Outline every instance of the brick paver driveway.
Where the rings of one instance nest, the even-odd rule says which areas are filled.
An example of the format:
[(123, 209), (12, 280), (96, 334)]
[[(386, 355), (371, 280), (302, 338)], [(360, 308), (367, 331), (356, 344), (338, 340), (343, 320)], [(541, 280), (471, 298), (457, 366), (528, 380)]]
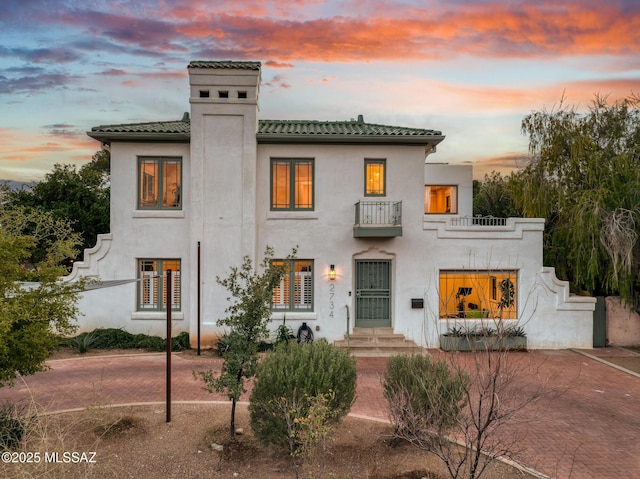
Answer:
[[(505, 432), (517, 434), (521, 448), (521, 462), (549, 476), (560, 479), (631, 478), (640, 477), (640, 378), (572, 351), (535, 351), (527, 353), (514, 353), (511, 357), (516, 361), (526, 362), (533, 373), (527, 376), (533, 387), (543, 381), (551, 394), (526, 409), (527, 420), (516, 422)], [(0, 388), (0, 399), (27, 400), (32, 397), (49, 412), (91, 405), (165, 401), (165, 355), (157, 354), (57, 360), (50, 362), (51, 370), (19, 380), (13, 388)], [(193, 377), (192, 371), (220, 367), (220, 359), (216, 357), (175, 354), (172, 358), (172, 400), (177, 401), (207, 401), (225, 398), (207, 393), (201, 389), (202, 383)], [(388, 418), (380, 382), (386, 358), (358, 358), (358, 375), (357, 398), (351, 413), (382, 419)]]

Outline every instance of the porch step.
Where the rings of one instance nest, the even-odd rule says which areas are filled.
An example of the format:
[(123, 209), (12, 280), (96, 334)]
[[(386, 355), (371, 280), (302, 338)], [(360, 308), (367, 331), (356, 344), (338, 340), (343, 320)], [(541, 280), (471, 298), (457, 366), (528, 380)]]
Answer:
[(421, 347), (417, 345), (414, 341), (406, 339), (404, 334), (394, 333), (392, 327), (376, 328), (364, 328), (354, 327), (353, 332), (348, 337), (345, 333), (344, 339), (334, 341), (334, 345), (345, 348), (349, 348), (352, 355), (362, 357), (366, 356), (373, 357), (386, 357), (401, 354), (408, 354), (422, 351)]

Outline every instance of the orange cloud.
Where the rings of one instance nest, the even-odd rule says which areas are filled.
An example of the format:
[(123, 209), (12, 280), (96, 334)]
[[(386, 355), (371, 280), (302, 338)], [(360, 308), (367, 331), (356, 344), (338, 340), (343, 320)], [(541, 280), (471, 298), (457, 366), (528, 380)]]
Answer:
[(501, 2), (474, 4), (469, 2), (462, 7), (444, 3), (436, 8), (406, 9), (394, 4), (391, 11), (389, 4), (368, 12), (367, 17), (345, 13), (331, 17), (313, 18), (299, 18), (300, 14), (281, 15), (281, 7), (268, 9), (262, 2), (252, 9), (243, 4), (234, 10), (220, 8), (208, 12), (200, 3), (172, 11), (173, 19), (178, 20), (177, 31), (192, 37), (209, 39), (207, 50), (221, 55), (234, 53), (253, 58), (272, 58), (280, 62), (303, 59), (311, 61), (328, 61), (417, 60), (435, 58), (448, 58), (466, 53), (491, 57), (512, 58), (527, 58), (541, 56), (602, 54), (621, 55), (637, 52), (640, 41), (640, 15), (628, 14), (613, 4), (599, 4), (596, 10), (590, 2), (534, 1), (530, 0), (513, 4)]
[(528, 163), (529, 158), (526, 154), (519, 152), (507, 152), (500, 155), (482, 158), (478, 159), (473, 162), (473, 167), (474, 179), (483, 180), (485, 175), (490, 174), (495, 171), (500, 172), (504, 177), (524, 167)]
[(99, 145), (93, 140), (87, 137), (84, 132), (55, 129), (46, 133), (22, 131), (10, 128), (1, 128), (0, 133), (0, 142), (3, 146), (0, 156), (0, 179), (7, 177), (22, 181), (40, 179), (53, 168), (54, 163), (79, 163), (90, 160), (93, 154), (99, 149)]

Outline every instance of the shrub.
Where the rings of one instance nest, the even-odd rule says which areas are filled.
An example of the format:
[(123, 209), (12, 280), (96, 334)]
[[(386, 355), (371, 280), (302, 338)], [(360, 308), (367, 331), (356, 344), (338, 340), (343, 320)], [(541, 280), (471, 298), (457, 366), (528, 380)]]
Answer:
[[(166, 340), (158, 336), (151, 336), (143, 334), (133, 334), (119, 328), (99, 328), (89, 333), (82, 333), (70, 340), (70, 344), (82, 353), (87, 351), (91, 347), (98, 349), (147, 349), (153, 351), (164, 351), (166, 348)], [(172, 338), (172, 351), (178, 351), (190, 349), (189, 333), (183, 332)]]
[(390, 419), (397, 437), (409, 438), (434, 436), (441, 432), (450, 428), (455, 424), (460, 415), (470, 378), (463, 372), (452, 372), (445, 361), (430, 357), (416, 354), (393, 356), (388, 360), (383, 382), (384, 395), (388, 402)]
[(28, 428), (29, 418), (24, 415), (24, 411), (6, 400), (0, 407), (0, 451), (6, 450), (11, 451), (17, 449)]
[[(265, 444), (278, 444), (288, 447), (293, 454), (300, 445), (295, 438), (301, 436), (300, 425), (306, 423), (300, 418), (309, 418), (311, 406), (321, 398), (327, 398), (326, 404), (328, 411), (324, 416), (323, 423), (331, 424), (338, 423), (343, 416), (347, 414), (355, 398), (356, 376), (356, 361), (344, 350), (334, 347), (325, 341), (303, 344), (290, 341), (279, 345), (263, 359), (258, 368), (249, 406), (251, 426), (256, 437)], [(293, 427), (288, 423), (282, 407), (296, 410), (292, 413), (298, 418)]]

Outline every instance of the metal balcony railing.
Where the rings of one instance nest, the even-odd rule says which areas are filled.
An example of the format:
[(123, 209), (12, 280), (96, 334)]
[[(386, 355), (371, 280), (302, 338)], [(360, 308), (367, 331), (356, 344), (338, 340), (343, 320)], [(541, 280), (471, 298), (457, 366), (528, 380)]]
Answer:
[(507, 218), (503, 218), (490, 216), (479, 216), (471, 217), (467, 216), (465, 217), (452, 218), (451, 221), (452, 226), (507, 226)]
[(391, 201), (358, 201), (355, 205), (355, 226), (362, 226), (370, 225), (375, 226), (401, 226), (402, 222), (402, 201), (395, 202)]

